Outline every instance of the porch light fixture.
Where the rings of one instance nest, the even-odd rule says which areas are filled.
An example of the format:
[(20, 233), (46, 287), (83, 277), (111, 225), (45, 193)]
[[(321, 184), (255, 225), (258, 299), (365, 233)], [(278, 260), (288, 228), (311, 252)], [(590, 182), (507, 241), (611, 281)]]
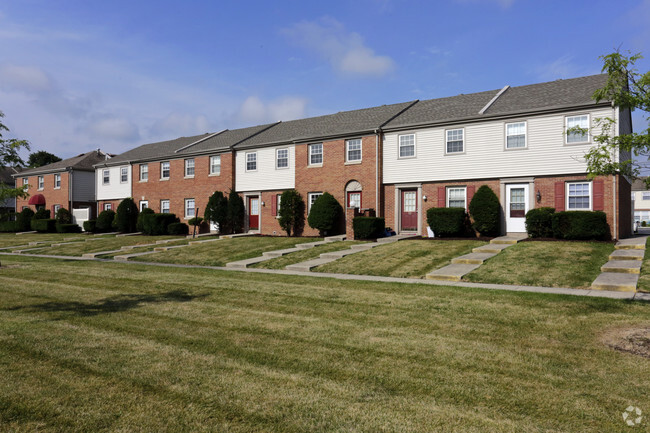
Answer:
[(538, 203), (541, 202), (541, 193), (539, 189), (536, 194), (536, 199)]
[(265, 203), (263, 200), (261, 203), (262, 207), (266, 206), (265, 205)]
[(426, 202), (427, 200), (427, 196), (425, 196), (427, 195), (423, 196), (423, 201)]

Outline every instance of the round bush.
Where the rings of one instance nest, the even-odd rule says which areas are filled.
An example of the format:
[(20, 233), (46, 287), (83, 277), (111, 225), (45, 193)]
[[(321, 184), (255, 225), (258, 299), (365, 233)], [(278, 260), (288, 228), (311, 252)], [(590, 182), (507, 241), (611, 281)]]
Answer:
[(83, 227), (84, 231), (91, 233), (94, 233), (96, 230), (96, 220), (88, 220), (83, 223)]
[(427, 210), (427, 222), (436, 237), (440, 237), (461, 236), (465, 234), (467, 226), (466, 213), (464, 208), (450, 207), (452, 208), (432, 208)]
[(38, 209), (37, 210), (35, 214), (34, 213), (33, 219), (50, 219), (51, 214), (50, 210), (46, 209), (43, 207)]
[(499, 234), (500, 230), (500, 220), (499, 216), (500, 204), (496, 195), (490, 187), (486, 185), (482, 185), (475, 193), (469, 205), (469, 213), (473, 221), (472, 226), (479, 234), (486, 236), (494, 236)]
[(69, 210), (62, 207), (56, 213), (55, 217), (57, 224), (72, 224), (73, 220), (72, 215)]
[(35, 214), (33, 210), (29, 208), (26, 208), (16, 215), (16, 231), (20, 232), (31, 231), (31, 221)]
[(540, 208), (532, 209), (526, 213), (526, 231), (531, 238), (546, 238), (553, 237), (552, 220), (552, 216), (556, 209), (549, 207), (542, 207)]
[(204, 218), (209, 221), (217, 225), (220, 233), (227, 233), (228, 207), (228, 200), (221, 191), (215, 191), (209, 199), (204, 212)]
[(283, 230), (287, 233), (288, 236), (301, 234), (304, 227), (304, 211), (305, 205), (302, 197), (294, 188), (283, 192), (280, 199), (278, 215), (279, 217), (278, 221)]
[(115, 212), (111, 210), (103, 210), (99, 215), (97, 219), (96, 226), (96, 230), (101, 233), (106, 232), (110, 232), (112, 229), (112, 224), (115, 217)]
[(333, 234), (340, 227), (343, 214), (342, 208), (338, 201), (330, 194), (326, 192), (316, 199), (316, 200), (311, 207), (308, 218), (308, 223), (310, 227), (319, 231), (322, 237)]
[(150, 216), (154, 214), (155, 212), (150, 208), (144, 208), (139, 214), (137, 220), (136, 226), (136, 230), (139, 232), (143, 232), (145, 231), (144, 227), (147, 220), (151, 218)]
[(167, 230), (169, 235), (187, 235), (189, 232), (189, 228), (187, 224), (180, 222), (175, 222), (177, 223), (172, 223), (168, 225)]
[(134, 233), (137, 229), (137, 223), (139, 212), (138, 208), (132, 198), (125, 198), (118, 206), (115, 218), (115, 227), (119, 232), (126, 233)]

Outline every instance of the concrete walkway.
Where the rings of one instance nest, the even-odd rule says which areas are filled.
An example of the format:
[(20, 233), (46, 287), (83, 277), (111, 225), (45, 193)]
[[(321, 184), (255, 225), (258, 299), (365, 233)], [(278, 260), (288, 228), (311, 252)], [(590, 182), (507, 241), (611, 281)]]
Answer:
[(505, 249), (515, 244), (528, 236), (524, 233), (518, 234), (510, 234), (492, 239), (489, 244), (480, 247), (474, 248), (472, 253), (468, 254), (452, 259), (451, 264), (436, 270), (426, 275), (427, 279), (439, 281), (461, 281), (462, 277), (481, 266), (485, 260), (495, 256)]
[(648, 236), (638, 236), (632, 238), (624, 239), (617, 242), (615, 246), (615, 250), (609, 257), (609, 261), (601, 267), (601, 273), (592, 284), (591, 287), (596, 290), (606, 290), (636, 292), (637, 285), (644, 256), (646, 243)]

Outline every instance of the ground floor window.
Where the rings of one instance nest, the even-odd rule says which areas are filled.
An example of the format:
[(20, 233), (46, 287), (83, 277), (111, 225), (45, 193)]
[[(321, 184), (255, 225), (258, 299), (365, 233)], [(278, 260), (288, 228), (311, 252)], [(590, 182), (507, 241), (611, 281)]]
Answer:
[(347, 207), (350, 208), (361, 208), (362, 204), (362, 192), (360, 191), (350, 191), (352, 192), (348, 192), (347, 199)]
[(144, 209), (148, 208), (148, 201), (140, 201), (140, 211), (144, 210)]
[(314, 203), (319, 197), (323, 195), (323, 193), (321, 192), (314, 192), (308, 194), (308, 213), (310, 212), (311, 208)]
[(635, 211), (634, 216), (634, 220), (637, 221), (641, 222), (645, 221), (646, 223), (650, 223), (650, 210), (647, 210), (643, 211)]
[(466, 208), (466, 187), (447, 187), (447, 207), (455, 207)]
[(57, 204), (56, 203), (53, 207), (54, 216), (53, 214), (52, 218), (55, 218), (57, 213), (60, 208), (61, 210), (61, 205)]
[(566, 184), (567, 192), (567, 210), (591, 210), (591, 182), (569, 182)]
[(161, 200), (161, 206), (160, 204), (161, 213), (170, 213), (170, 201), (168, 200)]
[(192, 197), (192, 199), (185, 199), (185, 217), (188, 218), (193, 218), (195, 215), (195, 201)]
[(112, 203), (105, 203), (103, 209), (103, 210), (107, 211), (105, 210), (112, 210)]

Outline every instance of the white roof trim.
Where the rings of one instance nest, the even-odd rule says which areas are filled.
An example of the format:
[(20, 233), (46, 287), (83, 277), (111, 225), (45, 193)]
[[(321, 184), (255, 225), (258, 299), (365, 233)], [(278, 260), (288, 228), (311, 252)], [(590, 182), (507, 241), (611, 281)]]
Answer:
[(479, 111), (479, 114), (484, 114), (495, 101), (511, 86), (507, 85), (506, 85)]
[(177, 153), (197, 144), (202, 142), (208, 139), (218, 135), (228, 130), (226, 129), (225, 129), (218, 132), (211, 134), (200, 139), (174, 151), (174, 153)]

